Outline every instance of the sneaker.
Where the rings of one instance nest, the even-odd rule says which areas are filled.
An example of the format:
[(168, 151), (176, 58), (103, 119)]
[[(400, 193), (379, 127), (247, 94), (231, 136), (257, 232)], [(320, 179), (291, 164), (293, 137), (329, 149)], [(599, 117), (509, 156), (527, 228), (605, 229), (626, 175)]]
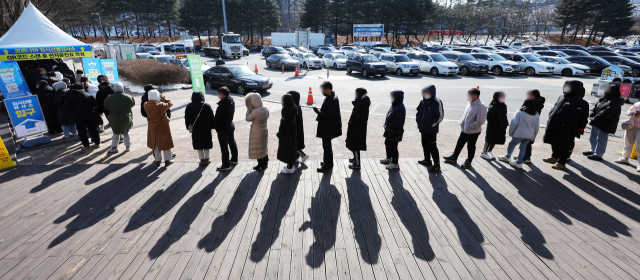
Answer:
[(427, 170), (429, 171), (427, 172), (436, 173), (438, 172), (441, 171), (441, 167), (439, 163), (437, 163), (435, 164)]
[(70, 136), (63, 136), (63, 139), (67, 139), (71, 137)]
[(238, 161), (236, 160), (231, 160), (230, 163), (232, 165), (237, 165), (238, 163)]
[(351, 164), (347, 167), (350, 169), (358, 170), (362, 168), (361, 167), (360, 165), (352, 164)]
[(100, 144), (99, 143), (95, 143), (94, 146), (95, 150), (96, 149), (100, 148)]
[(629, 164), (629, 163), (628, 159), (627, 159), (623, 157), (620, 158), (614, 161), (615, 162), (621, 164)]
[(640, 172), (640, 166), (639, 166), (636, 168), (637, 172)]
[(456, 163), (457, 161), (457, 156), (455, 155), (450, 155), (452, 156), (444, 157), (442, 158), (446, 161), (444, 162)]
[(582, 153), (584, 156), (589, 156), (594, 154), (594, 152), (590, 151), (586, 151)]
[(493, 159), (490, 155), (489, 153), (483, 153), (479, 156), (482, 158), (486, 160), (491, 160)]
[(488, 152), (487, 154), (489, 158), (487, 159), (492, 160), (496, 157), (491, 153), (493, 152)]
[(462, 166), (461, 164), (461, 166), (462, 169), (469, 169), (472, 167), (471, 163), (472, 165), (472, 161), (468, 159), (466, 159)]
[(485, 158), (487, 155), (487, 153), (483, 152), (479, 155), (481, 158)]
[(510, 161), (509, 164), (510, 165), (516, 168), (521, 169), (522, 169), (522, 164), (520, 163), (515, 162), (517, 161)]
[(388, 164), (387, 164), (385, 168), (388, 170), (395, 170), (400, 168), (398, 164), (390, 163)]
[(324, 172), (329, 171), (331, 170), (333, 166), (328, 165), (324, 165), (324, 164), (319, 168), (317, 168), (317, 172), (322, 172), (320, 173)]
[(117, 148), (113, 147), (111, 148), (106, 152), (112, 154), (117, 153), (119, 152)]
[(418, 161), (418, 163), (424, 166), (430, 167), (432, 166), (432, 162), (429, 158), (429, 160), (424, 159), (426, 160), (422, 160)]
[(131, 151), (131, 147), (129, 146), (127, 146), (125, 150), (125, 152), (130, 152)]
[(282, 174), (290, 174), (295, 172), (295, 166), (291, 166), (293, 167), (290, 169), (285, 166), (281, 171)]
[(309, 160), (309, 155), (305, 155), (305, 156), (299, 158), (300, 162), (299, 160), (299, 163), (304, 163), (308, 158)]
[(498, 160), (503, 162), (508, 163), (510, 162), (510, 159), (506, 156), (501, 156), (497, 157)]
[(558, 159), (553, 157), (551, 157), (543, 159), (544, 162), (551, 163), (555, 163), (559, 160)]
[(391, 159), (387, 158), (383, 159), (381, 159), (380, 162), (382, 164), (389, 164), (391, 163)]
[(216, 171), (227, 171), (231, 169), (231, 167), (229, 166), (221, 166), (217, 168), (216, 167)]
[(565, 167), (565, 165), (563, 164), (556, 163), (553, 165), (552, 166), (553, 169), (558, 169), (558, 170), (566, 168)]
[(529, 164), (527, 163), (532, 163), (531, 159), (523, 159), (523, 163)]
[(587, 156), (588, 159), (596, 161), (602, 161), (603, 159), (603, 158), (594, 154), (592, 155)]

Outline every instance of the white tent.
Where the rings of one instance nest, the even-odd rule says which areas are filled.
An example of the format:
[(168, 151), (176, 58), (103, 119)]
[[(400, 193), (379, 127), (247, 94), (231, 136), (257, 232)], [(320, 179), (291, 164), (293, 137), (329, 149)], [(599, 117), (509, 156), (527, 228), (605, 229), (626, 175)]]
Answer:
[(5, 60), (17, 60), (40, 59), (71, 57), (91, 57), (90, 46), (72, 37), (59, 28), (30, 3), (29, 3), (13, 26), (0, 39), (0, 61)]

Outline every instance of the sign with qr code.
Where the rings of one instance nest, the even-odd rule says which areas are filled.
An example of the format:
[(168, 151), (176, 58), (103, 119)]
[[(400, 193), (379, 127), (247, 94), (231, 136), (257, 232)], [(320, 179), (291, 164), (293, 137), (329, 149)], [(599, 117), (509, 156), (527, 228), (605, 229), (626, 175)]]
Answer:
[(18, 97), (30, 96), (31, 93), (16, 61), (9, 61), (7, 62), (0, 63), (0, 91), (5, 99), (17, 98)]
[(86, 58), (83, 58), (83, 66), (85, 74), (89, 79), (96, 82), (99, 75), (104, 75), (108, 78), (109, 82), (119, 82), (119, 78), (117, 68), (117, 63), (115, 59)]

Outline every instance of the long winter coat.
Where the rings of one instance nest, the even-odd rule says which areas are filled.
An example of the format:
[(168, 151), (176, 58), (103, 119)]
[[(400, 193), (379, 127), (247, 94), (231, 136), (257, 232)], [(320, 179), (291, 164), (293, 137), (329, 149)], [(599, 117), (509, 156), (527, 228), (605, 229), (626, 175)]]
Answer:
[(503, 145), (506, 141), (506, 130), (509, 125), (509, 122), (507, 116), (507, 105), (503, 103), (498, 102), (495, 105), (493, 101), (489, 106), (487, 112), (487, 125), (485, 141), (489, 143)]
[(165, 102), (161, 101), (150, 100), (143, 104), (144, 108), (147, 113), (148, 129), (147, 142), (147, 146), (152, 149), (155, 149), (156, 143), (159, 150), (167, 150), (174, 147), (169, 123), (170, 121), (165, 111), (172, 107), (173, 104), (169, 101)]
[(109, 113), (109, 123), (114, 134), (122, 134), (126, 133), (132, 128), (133, 124), (133, 117), (131, 109), (135, 106), (135, 102), (132, 96), (119, 91), (118, 93), (114, 93), (107, 96), (104, 102), (104, 107)]
[(327, 138), (332, 139), (338, 137), (342, 135), (342, 122), (341, 118), (339, 100), (333, 91), (331, 94), (326, 96), (316, 119), (318, 121), (317, 132), (316, 137), (321, 138)]
[(185, 109), (185, 126), (188, 131), (189, 125), (193, 125), (193, 131), (191, 135), (193, 149), (198, 150), (211, 149), (213, 148), (212, 133), (213, 125), (215, 121), (213, 110), (210, 104), (206, 103), (204, 94), (200, 92), (193, 92), (191, 100), (192, 102), (187, 105)]
[(403, 91), (393, 91), (394, 99), (392, 105), (387, 114), (384, 124), (384, 129), (389, 129), (393, 131), (393, 134), (389, 137), (395, 138), (402, 137), (404, 132), (404, 128), (406, 113), (406, 109), (403, 103), (404, 95)]
[(560, 96), (559, 98), (550, 112), (546, 130), (543, 139), (544, 143), (554, 144), (560, 142), (572, 140), (575, 136), (580, 123), (585, 114), (583, 106), (581, 101), (583, 101), (581, 92), (584, 92), (584, 88), (582, 83), (578, 81), (569, 81), (564, 84), (569, 84), (571, 87), (571, 91)]
[(346, 139), (346, 147), (352, 151), (366, 151), (367, 147), (366, 143), (367, 137), (367, 129), (369, 112), (369, 108), (371, 104), (370, 98), (365, 95), (362, 97), (352, 102), (354, 107), (349, 120)]
[(607, 133), (616, 133), (617, 125), (619, 121), (621, 112), (621, 107), (623, 104), (618, 86), (611, 86), (611, 95), (606, 95), (598, 100), (598, 101), (593, 107), (590, 113), (589, 120), (591, 125)]
[(80, 121), (84, 122), (88, 122), (95, 121), (94, 109), (97, 105), (96, 99), (92, 96), (85, 92), (81, 90), (73, 89), (67, 90), (67, 96), (63, 108), (67, 111), (71, 112), (71, 114), (76, 123)]
[(432, 85), (428, 86), (429, 93), (431, 91), (432, 97), (428, 99), (422, 99), (417, 108), (416, 119), (417, 125), (420, 133), (429, 134), (437, 134), (439, 131), (439, 125), (442, 121), (444, 117), (444, 110), (442, 101), (436, 96), (436, 87)]
[(58, 120), (57, 107), (54, 103), (55, 96), (56, 92), (51, 86), (46, 86), (46, 87), (39, 89), (37, 93), (41, 108), (47, 124), (49, 126), (49, 130), (54, 130), (53, 126), (58, 125)]
[(289, 164), (294, 164), (297, 158), (296, 135), (297, 131), (296, 124), (296, 116), (297, 114), (295, 106), (287, 106), (282, 108), (282, 116), (280, 122), (279, 130), (277, 134), (278, 139), (279, 139), (277, 155), (277, 159), (283, 162)]
[(261, 159), (268, 155), (268, 140), (269, 136), (268, 133), (267, 122), (269, 115), (269, 110), (263, 106), (262, 100), (260, 94), (256, 93), (250, 93), (245, 98), (245, 102), (247, 109), (246, 121), (251, 122), (249, 138), (249, 146), (248, 153), (250, 159)]
[(71, 112), (65, 110), (63, 106), (66, 100), (67, 96), (68, 89), (64, 88), (57, 91), (55, 95), (54, 103), (57, 107), (58, 121), (60, 125), (67, 126), (75, 125), (76, 124), (72, 116)]
[(296, 117), (297, 139), (296, 145), (298, 150), (303, 150), (305, 147), (305, 141), (304, 130), (303, 119), (302, 110), (300, 104), (300, 96), (298, 92), (292, 91), (294, 92), (290, 92), (290, 94), (293, 98), (294, 102), (298, 108)]

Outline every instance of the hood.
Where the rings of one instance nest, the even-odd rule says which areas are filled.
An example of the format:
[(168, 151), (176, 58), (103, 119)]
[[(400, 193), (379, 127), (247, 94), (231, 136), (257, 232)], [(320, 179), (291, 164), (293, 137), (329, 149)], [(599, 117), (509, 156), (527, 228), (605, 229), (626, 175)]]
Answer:
[(149, 84), (144, 87), (145, 92), (147, 92), (153, 89), (157, 89), (157, 87), (151, 84)]
[(621, 96), (620, 89), (619, 85), (615, 84), (610, 84), (608, 88), (604, 91), (610, 90), (611, 94), (607, 95), (606, 96), (606, 93), (604, 97), (608, 99), (619, 99)]
[(67, 87), (66, 83), (62, 82), (57, 82), (52, 85), (53, 89), (57, 91), (62, 89), (66, 89)]
[(404, 96), (404, 92), (401, 90), (395, 90), (391, 92), (391, 94), (394, 98), (392, 105), (395, 106), (403, 103)]
[(292, 97), (296, 106), (300, 107), (300, 93), (296, 91), (289, 91), (288, 94), (290, 94)]
[(191, 100), (194, 104), (195, 103), (205, 102), (205, 98), (204, 94), (200, 91), (194, 91), (192, 94)]
[(245, 103), (248, 109), (249, 108), (255, 109), (263, 106), (262, 100), (260, 94), (256, 93), (249, 93), (245, 98)]
[(565, 96), (575, 96), (573, 95), (580, 96), (584, 96), (584, 92), (585, 92), (584, 86), (582, 82), (578, 80), (569, 80), (571, 81), (566, 81), (563, 87), (564, 90), (564, 86), (570, 86), (571, 88), (570, 92), (569, 93), (565, 93), (563, 92)]
[(428, 90), (427, 91), (431, 92), (432, 96), (431, 100), (432, 98), (433, 100), (436, 96), (436, 88), (433, 84), (429, 85), (423, 88), (422, 91)]
[(49, 86), (47, 86), (38, 90), (40, 91), (38, 92), (49, 93), (54, 92), (54, 91), (53, 87)]

